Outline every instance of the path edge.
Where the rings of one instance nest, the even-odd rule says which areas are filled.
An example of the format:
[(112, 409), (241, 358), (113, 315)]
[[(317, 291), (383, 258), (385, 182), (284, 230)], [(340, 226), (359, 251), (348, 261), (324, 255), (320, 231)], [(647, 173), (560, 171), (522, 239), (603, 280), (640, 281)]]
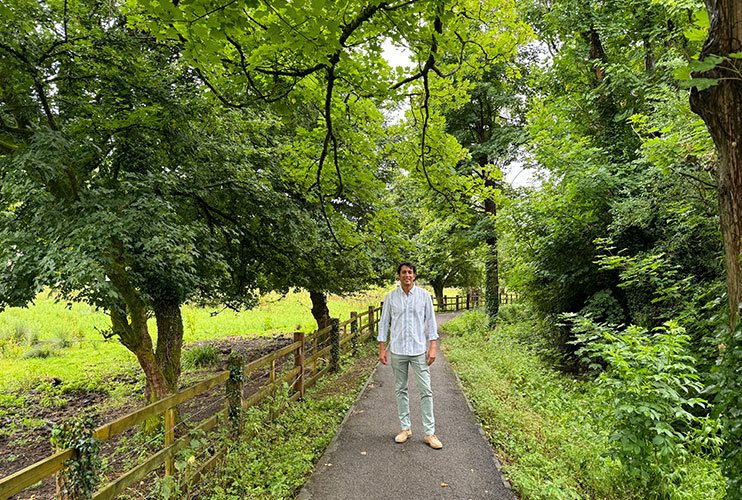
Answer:
[(379, 362), (378, 360), (372, 371), (367, 378), (363, 386), (356, 397), (354, 401), (346, 412), (333, 437), (326, 447), (308, 478), (297, 495), (293, 500), (310, 500), (313, 496), (308, 492), (307, 488), (311, 483), (316, 473), (322, 469), (317, 469), (317, 465), (321, 463), (327, 454), (333, 450), (336, 445), (336, 442), (344, 424), (353, 413), (361, 397), (364, 393), (374, 376), (379, 366)]
[(480, 434), (487, 444), (491, 453), (491, 457), (500, 476), (503, 486), (513, 494), (513, 498), (515, 498), (512, 485), (505, 475), (502, 469), (502, 464), (493, 449), (481, 424), (477, 418), (473, 407), (464, 389), (463, 384), (458, 374), (449, 360), (449, 366), (456, 379), (458, 387), (465, 400), (468, 407), (473, 416)]

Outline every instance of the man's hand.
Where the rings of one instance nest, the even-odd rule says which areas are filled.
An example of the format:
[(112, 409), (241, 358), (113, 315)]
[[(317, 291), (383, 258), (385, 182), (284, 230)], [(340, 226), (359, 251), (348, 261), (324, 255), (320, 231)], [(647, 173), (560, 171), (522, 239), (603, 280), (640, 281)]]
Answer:
[(436, 340), (432, 340), (431, 342), (430, 340), (430, 344), (426, 357), (427, 365), (429, 366), (435, 361), (436, 357), (436, 344), (437, 344)]
[(379, 359), (382, 364), (386, 365), (387, 363), (387, 355), (385, 347), (385, 342), (380, 342), (379, 345)]

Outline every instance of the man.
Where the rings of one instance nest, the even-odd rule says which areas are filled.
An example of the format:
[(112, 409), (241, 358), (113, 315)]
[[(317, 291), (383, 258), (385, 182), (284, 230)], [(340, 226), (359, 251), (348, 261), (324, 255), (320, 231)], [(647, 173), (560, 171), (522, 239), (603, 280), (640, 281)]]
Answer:
[[(423, 427), (425, 435), (424, 440), (431, 448), (438, 449), (442, 448), (442, 444), (435, 434), (435, 427), (430, 372), (430, 365), (436, 360), (437, 334), (437, 327), (431, 295), (426, 291), (413, 285), (416, 275), (416, 268), (411, 262), (402, 262), (397, 270), (401, 286), (387, 294), (383, 303), (378, 332), (380, 362), (386, 366), (387, 362), (386, 340), (389, 333), (389, 351), (395, 379), (395, 392), (399, 418), (402, 430), (395, 438), (395, 442), (402, 443), (406, 441), (412, 436), (408, 393), (408, 367), (412, 367), (421, 401)], [(426, 328), (430, 344), (426, 353)]]

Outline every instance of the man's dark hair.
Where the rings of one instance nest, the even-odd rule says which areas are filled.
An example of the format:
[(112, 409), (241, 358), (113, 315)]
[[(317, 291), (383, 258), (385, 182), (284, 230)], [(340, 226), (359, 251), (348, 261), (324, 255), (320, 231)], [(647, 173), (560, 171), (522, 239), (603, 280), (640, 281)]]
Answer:
[(416, 274), (416, 266), (412, 263), (408, 261), (405, 261), (400, 263), (397, 269), (397, 272), (398, 276), (401, 271), (403, 266), (404, 266), (408, 267), (412, 269), (414, 274)]

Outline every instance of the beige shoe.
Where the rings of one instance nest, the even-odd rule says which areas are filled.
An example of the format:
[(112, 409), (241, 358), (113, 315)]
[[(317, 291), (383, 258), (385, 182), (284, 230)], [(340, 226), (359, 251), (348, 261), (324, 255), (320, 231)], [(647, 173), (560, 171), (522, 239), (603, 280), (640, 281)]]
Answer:
[(432, 435), (426, 435), (424, 438), (424, 442), (434, 449), (440, 449), (442, 448), (442, 444), (440, 440), (438, 439), (436, 435), (430, 434)]
[(412, 435), (412, 434), (411, 430), (408, 430), (404, 429), (399, 432), (395, 438), (395, 442), (398, 443), (403, 443), (407, 441)]

